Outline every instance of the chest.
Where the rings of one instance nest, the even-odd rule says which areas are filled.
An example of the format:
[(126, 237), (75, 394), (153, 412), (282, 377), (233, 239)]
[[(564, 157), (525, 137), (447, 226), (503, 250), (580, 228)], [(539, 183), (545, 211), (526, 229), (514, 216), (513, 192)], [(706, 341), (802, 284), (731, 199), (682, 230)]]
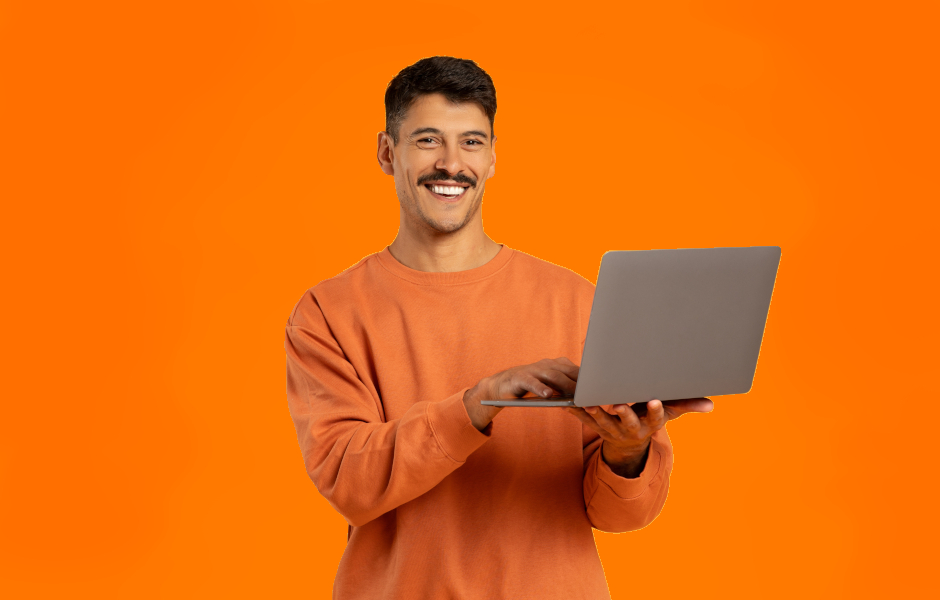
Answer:
[(480, 286), (475, 289), (430, 288), (413, 290), (412, 295), (379, 297), (361, 307), (347, 322), (334, 325), (334, 333), (360, 377), (381, 399), (386, 419), (397, 418), (416, 402), (440, 400), (487, 377), (514, 366), (532, 363), (544, 358), (567, 357), (579, 365), (583, 338), (577, 309), (565, 293), (536, 293), (531, 290), (496, 290)]

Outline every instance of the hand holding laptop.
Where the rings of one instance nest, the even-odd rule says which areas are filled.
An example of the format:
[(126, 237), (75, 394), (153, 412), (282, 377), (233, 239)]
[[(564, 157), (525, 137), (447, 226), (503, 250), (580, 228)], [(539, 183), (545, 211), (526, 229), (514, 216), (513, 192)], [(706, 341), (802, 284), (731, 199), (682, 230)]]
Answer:
[(715, 405), (709, 398), (696, 398), (664, 401), (655, 400), (645, 403), (582, 407), (566, 407), (566, 410), (577, 418), (585, 425), (597, 432), (603, 440), (603, 458), (614, 472), (622, 476), (636, 477), (642, 469), (652, 435), (669, 421), (689, 412), (711, 412)]

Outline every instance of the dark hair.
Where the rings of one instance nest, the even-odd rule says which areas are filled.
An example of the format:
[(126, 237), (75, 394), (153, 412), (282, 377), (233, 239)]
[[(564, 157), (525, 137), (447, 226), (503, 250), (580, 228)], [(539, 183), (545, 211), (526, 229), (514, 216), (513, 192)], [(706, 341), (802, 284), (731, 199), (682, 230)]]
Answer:
[(497, 105), (495, 88), (490, 76), (471, 60), (442, 56), (437, 56), (423, 59), (401, 70), (388, 86), (385, 95), (386, 121), (386, 131), (397, 145), (399, 136), (399, 129), (410, 107), (420, 96), (437, 93), (444, 95), (450, 101), (456, 103), (472, 102), (478, 104), (489, 118), (492, 133)]

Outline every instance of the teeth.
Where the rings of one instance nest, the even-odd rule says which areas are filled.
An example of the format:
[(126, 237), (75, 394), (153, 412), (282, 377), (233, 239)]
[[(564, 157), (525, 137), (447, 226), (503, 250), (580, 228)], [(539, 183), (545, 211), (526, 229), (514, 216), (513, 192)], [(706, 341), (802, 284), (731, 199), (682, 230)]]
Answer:
[(465, 188), (458, 186), (449, 186), (431, 185), (430, 187), (432, 192), (442, 195), (458, 195), (464, 192)]

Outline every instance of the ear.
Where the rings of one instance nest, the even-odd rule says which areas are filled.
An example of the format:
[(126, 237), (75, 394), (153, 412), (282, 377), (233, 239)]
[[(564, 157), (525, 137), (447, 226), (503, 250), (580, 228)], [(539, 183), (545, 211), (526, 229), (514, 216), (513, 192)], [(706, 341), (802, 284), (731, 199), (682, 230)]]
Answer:
[(377, 157), (380, 167), (385, 174), (394, 176), (394, 171), (393, 163), (394, 157), (394, 144), (390, 135), (384, 131), (378, 132), (378, 142)]
[(496, 157), (495, 146), (497, 138), (494, 136), (492, 141), (491, 148), (491, 158), (492, 156), (491, 164), (488, 171), (487, 180), (495, 175), (495, 169)]

